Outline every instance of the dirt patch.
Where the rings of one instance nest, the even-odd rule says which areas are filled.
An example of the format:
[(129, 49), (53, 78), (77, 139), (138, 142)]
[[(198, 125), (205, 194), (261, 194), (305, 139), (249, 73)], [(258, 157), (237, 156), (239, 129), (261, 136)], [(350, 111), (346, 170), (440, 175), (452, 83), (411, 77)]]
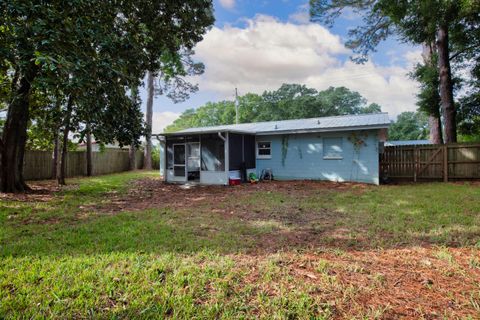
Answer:
[[(252, 240), (256, 246), (248, 251), (265, 252), (276, 252), (280, 250), (296, 248), (301, 249), (308, 249), (325, 246), (345, 249), (372, 249), (372, 243), (365, 230), (358, 229), (353, 232), (346, 213), (324, 208), (315, 205), (315, 196), (322, 194), (348, 192), (355, 195), (360, 195), (374, 187), (357, 183), (337, 183), (321, 181), (276, 181), (253, 184), (244, 184), (237, 186), (212, 186), (167, 184), (158, 179), (145, 178), (133, 182), (126, 193), (115, 193), (107, 194), (104, 202), (91, 205), (81, 205), (77, 219), (85, 219), (92, 215), (113, 215), (126, 211), (141, 211), (149, 209), (172, 209), (178, 212), (188, 212), (195, 215), (214, 216), (221, 220), (235, 219), (245, 226), (265, 230), (255, 235)], [(390, 235), (382, 235), (387, 239)]]
[(6, 194), (4, 193), (0, 193), (0, 201), (8, 201), (31, 202), (47, 202), (52, 200), (56, 192), (60, 191), (60, 188), (56, 182), (52, 180), (53, 181), (39, 181), (29, 182), (28, 185), (31, 189), (23, 193), (14, 194), (10, 193)]
[[(212, 205), (213, 210), (221, 208), (226, 212), (231, 209), (228, 205), (230, 199), (248, 196), (260, 192), (273, 192), (293, 196), (299, 201), (304, 197), (310, 196), (315, 192), (323, 190), (338, 191), (347, 190), (360, 194), (371, 186), (353, 183), (338, 183), (311, 181), (288, 181), (290, 182), (276, 181), (253, 184), (244, 184), (237, 186), (220, 186), (186, 185), (167, 184), (160, 180), (148, 178), (134, 181), (126, 194), (114, 194), (108, 195), (110, 200), (108, 204), (103, 204), (91, 207), (104, 212), (131, 211), (162, 207), (180, 208), (185, 207), (198, 207), (198, 205)], [(236, 206), (236, 214), (242, 214), (241, 210)], [(250, 204), (244, 203), (246, 208)]]
[[(126, 211), (138, 211), (167, 208), (177, 210), (192, 211), (196, 214), (215, 215), (222, 219), (236, 219), (248, 226), (258, 227), (271, 225), (272, 231), (259, 235), (256, 240), (258, 244), (256, 250), (274, 252), (285, 247), (306, 247), (324, 244), (332, 238), (338, 238), (348, 246), (352, 243), (350, 239), (341, 239), (340, 233), (348, 234), (348, 230), (343, 231), (337, 225), (337, 221), (344, 217), (343, 213), (320, 208), (312, 209), (303, 207), (302, 202), (320, 192), (338, 192), (347, 191), (359, 194), (372, 187), (366, 185), (353, 183), (337, 183), (313, 181), (276, 181), (253, 184), (244, 184), (237, 186), (204, 186), (198, 185), (190, 186), (171, 184), (167, 184), (157, 179), (142, 179), (134, 182), (126, 193), (114, 193), (106, 195), (107, 201), (92, 205), (81, 205), (78, 219), (86, 218), (91, 214), (104, 214), (111, 215)], [(269, 200), (264, 204), (262, 200), (249, 198), (259, 196)]]

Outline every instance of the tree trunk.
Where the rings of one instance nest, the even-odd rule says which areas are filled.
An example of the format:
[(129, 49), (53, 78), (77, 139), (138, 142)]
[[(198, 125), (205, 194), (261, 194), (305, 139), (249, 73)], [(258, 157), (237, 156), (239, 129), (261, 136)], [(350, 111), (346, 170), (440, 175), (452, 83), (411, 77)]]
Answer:
[(59, 149), (59, 133), (57, 129), (54, 134), (54, 145), (52, 155), (52, 175), (51, 179), (56, 180), (57, 178), (57, 169)]
[(137, 169), (136, 166), (136, 149), (134, 145), (132, 144), (129, 148), (129, 166), (131, 171), (133, 171)]
[(70, 129), (70, 123), (72, 111), (73, 103), (73, 99), (70, 95), (67, 105), (66, 115), (65, 117), (63, 134), (62, 151), (61, 157), (60, 172), (58, 178), (58, 182), (61, 186), (66, 184), (66, 162), (68, 150), (68, 137)]
[(445, 137), (445, 142), (448, 143), (457, 142), (456, 121), (456, 113), (453, 94), (453, 86), (449, 56), (449, 50), (448, 27), (447, 25), (440, 25), (437, 36), (438, 63), (440, 84), (439, 89), (444, 119)]
[(19, 78), (18, 85), (16, 83), (14, 97), (8, 108), (7, 118), (5, 123), (1, 141), (1, 156), (0, 191), (5, 192), (23, 192), (29, 189), (24, 180), (23, 173), (23, 166), (26, 142), (27, 138), (27, 127), (29, 119), (29, 98), (31, 87), (31, 83), (35, 77), (36, 73), (35, 67), (31, 67), (26, 73)]
[(86, 131), (87, 129), (86, 138), (86, 152), (87, 176), (92, 176), (93, 172), (92, 155), (92, 138), (89, 124), (87, 124), (87, 126)]
[(152, 170), (152, 143), (151, 139), (152, 131), (152, 120), (153, 110), (154, 88), (154, 79), (153, 75), (151, 71), (148, 72), (147, 82), (148, 94), (146, 112), (146, 136), (145, 134), (146, 141), (144, 163), (144, 169), (148, 170)]
[[(429, 132), (430, 130), (429, 140), (434, 144), (443, 144), (442, 125), (440, 114), (440, 105), (433, 105), (429, 110), (428, 114), (429, 118)], [(434, 64), (433, 57), (435, 50), (435, 43), (423, 43), (423, 52), (422, 54), (425, 65), (435, 67)], [(438, 95), (438, 89), (436, 93)]]
[(435, 144), (443, 144), (442, 129), (441, 120), (439, 116), (431, 115), (429, 115), (429, 124), (430, 134), (429, 138), (432, 143)]

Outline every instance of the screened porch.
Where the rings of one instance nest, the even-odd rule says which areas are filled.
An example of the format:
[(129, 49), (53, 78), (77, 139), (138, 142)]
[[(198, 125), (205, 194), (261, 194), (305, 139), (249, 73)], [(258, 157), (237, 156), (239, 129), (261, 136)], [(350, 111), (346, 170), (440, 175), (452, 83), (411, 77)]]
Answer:
[(214, 133), (190, 134), (191, 135), (169, 134), (165, 134), (165, 180), (168, 182), (187, 183), (188, 182), (204, 184), (214, 184), (227, 185), (229, 182), (229, 178), (239, 178), (245, 181), (249, 173), (255, 170), (255, 136), (250, 134), (227, 132), (212, 132)]

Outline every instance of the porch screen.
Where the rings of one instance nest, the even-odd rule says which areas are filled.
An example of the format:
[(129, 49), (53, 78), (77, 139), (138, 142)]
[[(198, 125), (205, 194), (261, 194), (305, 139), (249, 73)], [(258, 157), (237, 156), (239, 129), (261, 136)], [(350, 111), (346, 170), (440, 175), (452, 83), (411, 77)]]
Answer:
[(230, 133), (229, 136), (229, 170), (240, 170), (242, 167), (242, 163), (244, 162), (243, 153), (243, 140), (242, 136), (243, 135)]
[(243, 168), (248, 169), (255, 168), (255, 136), (251, 135), (245, 135), (235, 134), (229, 133), (229, 170), (239, 170)]
[(205, 135), (201, 137), (201, 171), (225, 171), (225, 150), (224, 141), (219, 138), (218, 135)]
[(166, 162), (167, 169), (171, 170), (174, 169), (174, 158), (173, 145), (176, 144), (180, 144), (185, 143), (185, 141), (184, 137), (171, 137), (173, 138), (168, 137), (166, 143), (166, 156), (167, 164)]

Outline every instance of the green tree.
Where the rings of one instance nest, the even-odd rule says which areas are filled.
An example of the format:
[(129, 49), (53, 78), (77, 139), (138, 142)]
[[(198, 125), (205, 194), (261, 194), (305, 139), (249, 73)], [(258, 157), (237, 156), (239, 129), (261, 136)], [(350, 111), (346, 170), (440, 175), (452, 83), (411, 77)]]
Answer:
[(198, 91), (198, 85), (188, 81), (187, 77), (197, 76), (203, 74), (205, 68), (204, 64), (193, 60), (194, 51), (190, 49), (184, 50), (180, 53), (180, 62), (169, 59), (163, 59), (161, 69), (166, 71), (159, 71), (157, 75), (150, 71), (148, 72), (147, 81), (148, 96), (146, 110), (146, 123), (145, 146), (144, 169), (152, 169), (152, 143), (151, 139), (152, 131), (153, 100), (156, 95), (164, 95), (176, 103), (185, 101), (189, 98), (190, 94)]
[[(350, 38), (346, 43), (357, 55), (353, 58), (359, 62), (364, 62), (370, 52), (375, 50), (377, 45), (391, 35), (397, 35), (404, 41), (416, 44), (435, 45), (438, 57), (437, 65), (439, 81), (439, 90), (441, 105), (445, 122), (445, 132), (446, 142), (456, 142), (456, 112), (454, 98), (454, 82), (452, 76), (451, 60), (458, 55), (465, 55), (478, 49), (478, 43), (472, 43), (472, 38), (464, 35), (471, 31), (478, 32), (480, 3), (475, 0), (463, 0), (459, 1), (445, 0), (419, 0), (413, 1), (403, 0), (399, 1), (389, 0), (310, 0), (312, 20), (332, 24), (334, 20), (340, 16), (343, 10), (348, 8), (360, 13), (363, 18), (363, 25), (351, 30), (349, 34)], [(457, 52), (451, 52), (453, 48)], [(436, 112), (430, 115), (436, 116)]]
[(379, 104), (375, 103), (372, 103), (367, 106), (361, 109), (360, 112), (361, 113), (365, 114), (376, 113), (381, 113), (381, 107)]
[(388, 131), (388, 140), (394, 141), (399, 140), (420, 140), (427, 139), (428, 135), (428, 123), (426, 115), (420, 112), (404, 112), (399, 114), (396, 121), (392, 123)]
[[(336, 88), (332, 87), (322, 91), (318, 91), (300, 84), (283, 84), (279, 89), (272, 91), (266, 91), (261, 95), (249, 93), (239, 97), (239, 123), (306, 118), (381, 112), (381, 107), (374, 103), (367, 105), (367, 100), (358, 93), (343, 87)], [(168, 133), (191, 127), (200, 127), (235, 123), (235, 106), (233, 101), (222, 101), (218, 102), (209, 102), (196, 109), (188, 109), (166, 129)]]
[(137, 140), (143, 131), (141, 113), (137, 104), (127, 97), (128, 89), (137, 86), (147, 70), (160, 70), (163, 58), (179, 62), (181, 49), (190, 49), (199, 41), (213, 22), (212, 5), (211, 0), (173, 1), (134, 0), (120, 1), (104, 1), (82, 0), (43, 2), (24, 0), (8, 0), (0, 2), (0, 67), (2, 79), (7, 78), (11, 88), (7, 117), (0, 142), (1, 160), (0, 191), (17, 192), (27, 188), (23, 178), (23, 159), (27, 136), (27, 127), (35, 108), (31, 103), (31, 93), (37, 89), (52, 99), (54, 87), (62, 100), (62, 122), (64, 139), (73, 128), (84, 135), (86, 126), (79, 125), (87, 122), (93, 134), (106, 143), (116, 139), (120, 144), (128, 144)]
[(420, 85), (420, 90), (417, 96), (417, 102), (418, 110), (425, 113), (429, 116), (430, 141), (435, 144), (442, 144), (443, 142), (441, 117), (440, 110), (441, 100), (438, 88), (439, 88), (439, 77), (437, 65), (437, 58), (434, 45), (424, 45), (423, 60), (423, 64), (417, 64), (414, 70), (411, 74), (411, 77), (417, 80)]

